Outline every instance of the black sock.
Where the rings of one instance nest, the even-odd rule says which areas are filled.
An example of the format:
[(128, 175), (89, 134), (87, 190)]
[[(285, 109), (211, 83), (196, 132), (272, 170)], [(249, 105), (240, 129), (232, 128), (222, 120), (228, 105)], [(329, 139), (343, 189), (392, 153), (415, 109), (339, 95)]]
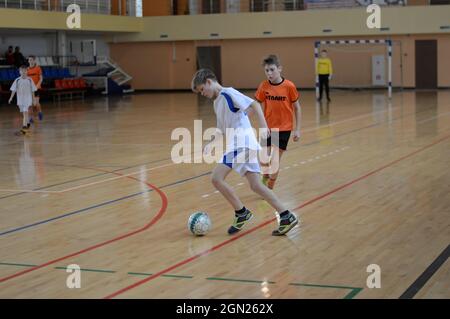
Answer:
[(238, 210), (235, 211), (235, 214), (236, 216), (241, 215), (245, 213), (247, 209), (246, 210), (245, 205), (242, 209)]
[(288, 216), (290, 214), (289, 210), (287, 210), (279, 214), (280, 216), (280, 218), (284, 218)]

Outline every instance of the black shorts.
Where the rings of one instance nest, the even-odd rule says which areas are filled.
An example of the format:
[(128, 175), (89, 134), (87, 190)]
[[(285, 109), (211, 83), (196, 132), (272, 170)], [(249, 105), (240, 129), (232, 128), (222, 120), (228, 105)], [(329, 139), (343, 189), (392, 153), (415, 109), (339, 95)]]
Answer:
[(34, 94), (35, 97), (40, 97), (40, 91), (42, 90), (39, 89), (35, 91)]
[(261, 142), (261, 146), (265, 146), (269, 147), (272, 146), (272, 136), (274, 139), (274, 145), (278, 147), (278, 148), (282, 150), (286, 150), (290, 138), (291, 132), (292, 131), (271, 131), (271, 134), (269, 138)]

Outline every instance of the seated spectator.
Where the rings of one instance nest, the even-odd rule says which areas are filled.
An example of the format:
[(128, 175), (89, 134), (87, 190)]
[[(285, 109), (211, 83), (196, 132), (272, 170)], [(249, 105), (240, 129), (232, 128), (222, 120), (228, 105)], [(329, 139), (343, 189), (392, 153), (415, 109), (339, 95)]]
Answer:
[(20, 51), (20, 47), (16, 46), (15, 48), (14, 57), (14, 65), (18, 68), (19, 68), (23, 65), (25, 65), (27, 61), (26, 60), (22, 53)]
[(13, 48), (12, 46), (9, 46), (8, 49), (5, 54), (6, 64), (11, 65), (15, 65), (15, 62)]

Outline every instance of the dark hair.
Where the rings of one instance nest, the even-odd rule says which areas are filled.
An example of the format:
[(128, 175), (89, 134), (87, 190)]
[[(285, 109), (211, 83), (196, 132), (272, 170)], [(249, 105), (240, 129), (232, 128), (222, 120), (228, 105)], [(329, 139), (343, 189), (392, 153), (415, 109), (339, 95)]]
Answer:
[(27, 70), (28, 69), (27, 65), (24, 64), (20, 66), (19, 69), (22, 69)]
[(207, 69), (201, 69), (197, 71), (193, 77), (191, 84), (191, 88), (193, 92), (198, 93), (197, 88), (198, 86), (206, 83), (208, 79), (210, 79), (216, 82), (217, 82), (217, 78), (215, 75), (211, 70)]
[(35, 60), (36, 58), (36, 56), (34, 55), (30, 55), (29, 58), (31, 58)]
[(323, 52), (327, 53), (327, 51), (328, 50), (324, 49), (320, 51)]
[(277, 55), (269, 55), (263, 59), (263, 63), (262, 64), (263, 66), (268, 65), (276, 65), (278, 68), (281, 64), (280, 65), (280, 61)]

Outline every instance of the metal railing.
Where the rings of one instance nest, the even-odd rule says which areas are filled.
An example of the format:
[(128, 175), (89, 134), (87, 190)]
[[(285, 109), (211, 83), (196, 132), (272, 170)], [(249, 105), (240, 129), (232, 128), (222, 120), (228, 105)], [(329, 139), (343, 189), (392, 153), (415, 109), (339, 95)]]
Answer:
[(250, 0), (250, 12), (256, 12), (279, 11), (285, 11), (302, 10), (304, 9), (303, 5), (304, 1), (302, 0), (290, 0), (285, 1), (273, 0)]
[[(372, 3), (383, 5), (406, 5), (407, 0), (189, 0), (186, 2), (175, 0), (167, 2), (166, 15), (178, 15), (189, 14), (191, 15), (202, 14), (253, 12), (284, 11), (303, 10), (327, 8), (344, 8), (366, 6)], [(0, 0), (0, 8), (11, 8), (54, 11), (65, 11), (70, 4), (76, 4), (80, 6), (81, 12), (87, 13), (104, 14), (113, 14), (135, 16), (138, 14), (136, 6), (142, 2), (138, 0), (126, 0), (126, 5), (122, 7), (122, 0)], [(151, 0), (142, 1), (146, 5), (151, 5)]]
[(188, 3), (188, 7), (185, 11), (189, 14), (203, 14), (226, 13), (251, 12), (278, 11), (302, 10), (304, 0), (227, 0), (223, 1), (219, 0), (190, 0)]
[(323, 8), (357, 7), (366, 6), (373, 3), (381, 5), (405, 5), (408, 0), (221, 0), (189, 0), (186, 8), (180, 8), (178, 5), (174, 11), (174, 2), (169, 10), (173, 14), (192, 14), (190, 15), (201, 14), (230, 13), (249, 12), (289, 11)]
[[(0, 0), (0, 8), (21, 9), (52, 11), (66, 11), (67, 7), (72, 4), (76, 4), (79, 5), (82, 13), (105, 14), (105, 15), (116, 14), (121, 15), (136, 16), (136, 0), (126, 0), (126, 5), (125, 10), (127, 11), (122, 13), (123, 9), (121, 4), (121, 0)], [(112, 7), (115, 7), (117, 12), (112, 13)]]

